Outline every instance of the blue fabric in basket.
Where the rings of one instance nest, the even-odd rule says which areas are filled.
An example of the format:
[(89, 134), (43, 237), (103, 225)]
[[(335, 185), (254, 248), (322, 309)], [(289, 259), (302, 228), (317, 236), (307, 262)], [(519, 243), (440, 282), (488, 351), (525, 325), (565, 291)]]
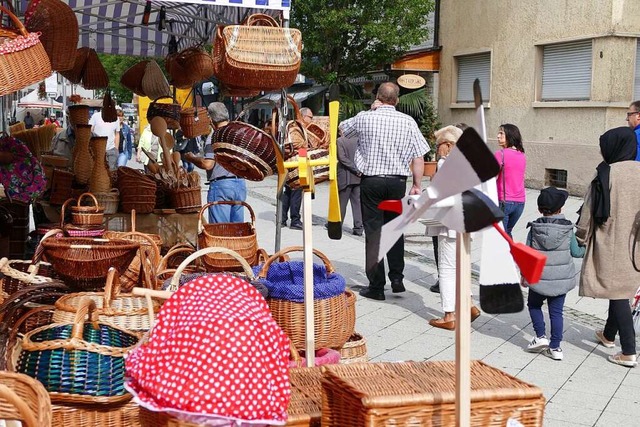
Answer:
[[(261, 281), (269, 289), (269, 298), (299, 302), (304, 302), (304, 265), (303, 261), (285, 261), (287, 262), (274, 263), (270, 265), (266, 278)], [(335, 272), (328, 275), (324, 264), (319, 264), (313, 263), (314, 299), (324, 299), (334, 297), (345, 292), (345, 288), (346, 282), (343, 276)], [(258, 275), (263, 265), (253, 267), (254, 274)]]

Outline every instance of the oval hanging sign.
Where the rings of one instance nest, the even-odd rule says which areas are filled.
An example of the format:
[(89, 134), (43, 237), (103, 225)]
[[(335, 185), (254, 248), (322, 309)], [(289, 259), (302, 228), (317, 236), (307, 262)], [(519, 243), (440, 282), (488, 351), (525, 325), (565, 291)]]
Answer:
[(424, 86), (426, 82), (424, 78), (418, 75), (414, 74), (407, 74), (400, 76), (397, 80), (398, 85), (407, 89), (417, 89)]

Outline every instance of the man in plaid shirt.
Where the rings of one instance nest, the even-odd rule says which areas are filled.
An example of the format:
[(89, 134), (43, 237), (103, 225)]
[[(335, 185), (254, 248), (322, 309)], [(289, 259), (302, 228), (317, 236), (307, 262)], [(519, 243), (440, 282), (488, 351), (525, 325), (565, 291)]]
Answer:
[[(359, 140), (355, 155), (355, 165), (362, 174), (361, 187), (361, 205), (365, 233), (366, 257), (366, 266), (374, 265), (377, 256), (382, 225), (396, 218), (397, 214), (378, 210), (378, 204), (385, 200), (402, 199), (405, 195), (407, 177), (411, 175), (414, 181), (409, 194), (422, 194), (421, 181), (423, 174), (423, 156), (431, 149), (413, 118), (396, 110), (395, 107), (398, 102), (399, 88), (395, 83), (387, 82), (379, 87), (376, 100), (371, 109), (341, 123), (340, 128), (344, 137), (358, 137)], [(392, 291), (398, 293), (406, 291), (403, 284), (404, 256), (404, 239), (402, 236), (386, 255), (387, 259)], [(366, 271), (370, 286), (359, 294), (370, 299), (384, 300), (385, 275), (384, 260)]]

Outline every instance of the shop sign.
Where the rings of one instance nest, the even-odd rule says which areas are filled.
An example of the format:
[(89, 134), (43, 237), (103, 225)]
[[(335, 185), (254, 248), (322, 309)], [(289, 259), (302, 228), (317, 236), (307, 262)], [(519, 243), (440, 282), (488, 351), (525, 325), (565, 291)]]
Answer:
[(397, 80), (397, 84), (402, 87), (408, 89), (417, 89), (424, 86), (426, 82), (424, 78), (418, 75), (414, 74), (406, 74), (401, 76)]

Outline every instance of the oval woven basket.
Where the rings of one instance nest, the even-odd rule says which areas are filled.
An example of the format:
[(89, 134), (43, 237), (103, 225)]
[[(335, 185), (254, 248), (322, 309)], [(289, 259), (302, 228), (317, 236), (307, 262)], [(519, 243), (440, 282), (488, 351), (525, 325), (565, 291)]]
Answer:
[[(347, 341), (349, 337), (344, 326), (347, 321), (347, 305), (348, 297), (346, 291), (339, 295), (321, 299), (314, 298), (315, 348), (341, 348)], [(281, 328), (285, 331), (296, 348), (306, 348), (306, 337), (304, 316), (305, 306), (304, 302), (298, 302), (281, 299), (276, 299), (271, 297), (267, 299), (273, 317)], [(260, 269), (258, 277), (263, 280), (267, 279), (270, 265), (284, 255), (291, 252), (304, 250), (301, 246), (293, 246), (281, 250), (270, 257)], [(313, 253), (321, 259), (324, 264), (327, 276), (336, 273), (327, 256), (314, 248)], [(317, 291), (317, 286), (314, 282), (314, 295)], [(284, 286), (289, 284), (279, 284)]]
[(32, 1), (29, 5), (36, 4), (28, 20), (26, 20), (26, 26), (29, 31), (41, 33), (41, 40), (45, 50), (51, 62), (52, 69), (56, 71), (64, 71), (73, 68), (75, 60), (75, 52), (78, 44), (79, 34), (78, 23), (74, 10), (66, 3), (59, 0), (41, 0), (37, 1)]
[[(256, 265), (258, 260), (258, 245), (255, 224), (255, 213), (249, 204), (239, 201), (218, 201), (208, 203), (200, 209), (198, 221), (198, 243), (199, 249), (210, 247), (223, 247), (236, 252), (245, 259), (250, 266)], [(204, 219), (204, 215), (210, 206), (221, 206), (219, 205), (244, 206), (249, 212), (251, 221), (242, 223), (217, 223), (207, 224)], [(229, 255), (219, 254), (213, 254), (202, 258), (209, 271), (242, 271), (242, 267), (238, 261)]]
[[(104, 292), (85, 292), (69, 294), (62, 297), (55, 304), (56, 309), (53, 315), (53, 323), (68, 323), (73, 321), (76, 313), (85, 298), (92, 299), (95, 303), (98, 320), (117, 326), (139, 337), (151, 328), (150, 320), (148, 315), (149, 307), (145, 298), (128, 293), (121, 293), (120, 284), (116, 269), (110, 269), (107, 278)], [(160, 304), (154, 300), (152, 309), (154, 313), (159, 312)]]
[(124, 356), (138, 343), (138, 337), (120, 328), (104, 323), (98, 323), (94, 301), (85, 299), (75, 314), (73, 323), (56, 323), (36, 329), (26, 334), (22, 343), (22, 350), (17, 370), (42, 382), (54, 403), (109, 403), (113, 404), (127, 402), (131, 397), (124, 388)]
[(120, 274), (124, 273), (140, 247), (139, 243), (126, 240), (114, 240), (67, 237), (51, 238), (44, 239), (41, 243), (46, 258), (51, 264), (53, 268), (66, 284), (73, 288), (81, 290), (91, 290), (103, 287), (110, 267), (116, 268)]

